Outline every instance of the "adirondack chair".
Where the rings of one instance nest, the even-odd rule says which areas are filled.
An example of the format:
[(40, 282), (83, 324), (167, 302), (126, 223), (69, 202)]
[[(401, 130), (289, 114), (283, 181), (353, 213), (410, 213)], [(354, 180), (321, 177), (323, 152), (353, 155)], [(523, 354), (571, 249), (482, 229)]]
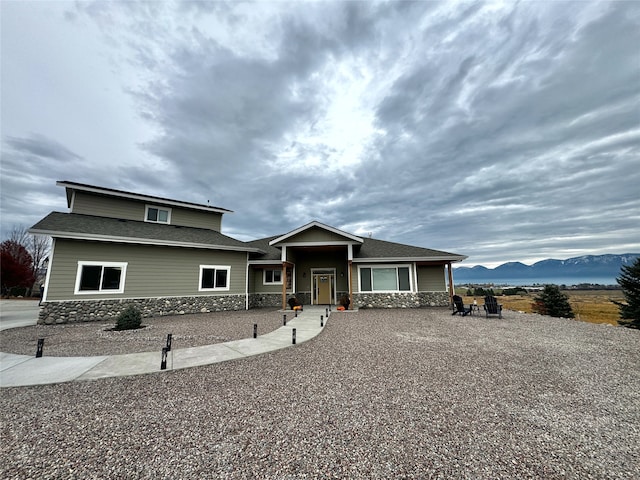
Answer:
[(492, 296), (486, 296), (485, 300), (484, 308), (487, 319), (491, 315), (498, 315), (499, 318), (502, 318), (502, 305), (498, 303), (497, 299)]
[(459, 296), (454, 294), (453, 298), (454, 306), (454, 310), (452, 314), (453, 315), (460, 314), (464, 316), (471, 314), (471, 306), (467, 307), (464, 306), (463, 299)]

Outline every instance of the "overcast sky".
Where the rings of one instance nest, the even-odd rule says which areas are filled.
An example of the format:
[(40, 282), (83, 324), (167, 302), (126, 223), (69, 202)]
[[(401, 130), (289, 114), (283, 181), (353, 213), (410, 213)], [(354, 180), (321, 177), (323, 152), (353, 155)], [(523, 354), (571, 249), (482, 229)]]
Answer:
[(1, 2), (1, 207), (2, 239), (14, 225), (30, 226), (51, 211), (67, 211), (64, 190), (54, 184), (61, 179), (233, 209), (223, 220), (223, 232), (244, 241), (284, 233), (314, 220), (360, 235), (469, 255), (464, 264), (494, 266), (507, 261), (530, 263), (546, 258), (562, 259), (587, 254), (640, 252), (640, 2), (337, 2), (68, 2), (6, 1)]

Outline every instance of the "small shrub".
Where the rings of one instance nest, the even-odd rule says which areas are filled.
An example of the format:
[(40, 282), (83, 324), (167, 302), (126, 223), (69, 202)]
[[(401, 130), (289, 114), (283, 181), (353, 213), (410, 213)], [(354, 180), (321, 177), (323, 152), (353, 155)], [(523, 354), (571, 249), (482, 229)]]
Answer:
[(521, 295), (525, 295), (528, 293), (527, 290), (521, 287), (516, 287), (512, 288), (507, 288), (502, 291), (502, 295), (508, 296)]
[(114, 329), (118, 331), (123, 330), (137, 329), (141, 327), (142, 318), (140, 312), (137, 308), (132, 305), (129, 305), (121, 312), (117, 319), (116, 325)]

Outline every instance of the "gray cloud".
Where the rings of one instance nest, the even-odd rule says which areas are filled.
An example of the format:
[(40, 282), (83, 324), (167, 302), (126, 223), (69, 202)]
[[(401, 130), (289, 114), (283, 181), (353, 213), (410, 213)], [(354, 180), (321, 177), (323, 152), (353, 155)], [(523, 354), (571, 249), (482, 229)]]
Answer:
[[(222, 3), (218, 2), (84, 2), (67, 6), (65, 27), (86, 36), (88, 30), (101, 40), (128, 102), (136, 108), (130, 114), (151, 133), (129, 148), (131, 158), (120, 158), (108, 165), (59, 142), (46, 130), (33, 135), (15, 130), (3, 142), (3, 213), (16, 210), (20, 191), (36, 192), (32, 184), (68, 179), (212, 204), (234, 210), (223, 226), (226, 233), (247, 239), (282, 233), (314, 219), (362, 234), (466, 254), (473, 264), (640, 250), (639, 233), (629, 226), (640, 221), (640, 200), (637, 195), (640, 128), (640, 57), (640, 7), (631, 2), (520, 2), (499, 7), (484, 3), (458, 4), (431, 2)], [(15, 178), (5, 181), (4, 172), (27, 164), (28, 182)], [(63, 192), (58, 192), (58, 210), (64, 206)]]

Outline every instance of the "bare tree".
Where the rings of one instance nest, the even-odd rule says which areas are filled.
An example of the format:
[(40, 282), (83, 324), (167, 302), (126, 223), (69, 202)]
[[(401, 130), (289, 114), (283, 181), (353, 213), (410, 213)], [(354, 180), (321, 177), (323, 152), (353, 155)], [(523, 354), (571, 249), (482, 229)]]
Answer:
[[(11, 231), (9, 236), (9, 240), (13, 241), (23, 246), (32, 257), (32, 271), (34, 282), (41, 280), (44, 263), (49, 256), (51, 245), (49, 237), (40, 235), (33, 235), (29, 233), (27, 227), (22, 226), (14, 226)], [(35, 283), (28, 289), (27, 294), (31, 296)]]

